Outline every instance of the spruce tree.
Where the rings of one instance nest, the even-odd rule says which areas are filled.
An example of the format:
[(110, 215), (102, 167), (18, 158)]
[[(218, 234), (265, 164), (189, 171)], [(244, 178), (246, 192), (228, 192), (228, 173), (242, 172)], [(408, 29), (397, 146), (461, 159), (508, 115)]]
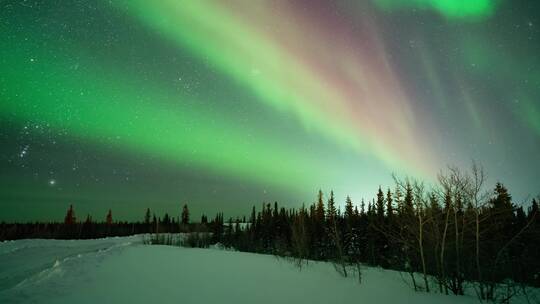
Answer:
[(72, 205), (70, 205), (70, 206), (65, 217), (64, 223), (67, 225), (71, 225), (75, 224), (76, 220), (75, 213)]
[(145, 214), (144, 221), (145, 225), (149, 226), (151, 219), (151, 213), (149, 208), (148, 207)]
[(352, 220), (354, 216), (354, 211), (351, 198), (348, 195), (346, 198), (345, 209), (345, 213), (344, 215), (347, 222), (349, 226), (351, 225), (353, 221)]
[(316, 207), (315, 212), (316, 210), (316, 219), (320, 224), (324, 223), (325, 217), (325, 211), (323, 199), (323, 193), (320, 189), (318, 193), (318, 198)]
[(112, 215), (112, 211), (110, 208), (106, 216), (106, 223), (107, 225), (111, 225), (113, 221)]
[(111, 226), (113, 221), (112, 216), (112, 212), (110, 208), (109, 210), (106, 217), (107, 234), (109, 236), (111, 233)]
[(391, 223), (393, 222), (393, 214), (394, 216), (393, 204), (392, 193), (389, 188), (387, 191), (386, 202), (386, 213), (388, 218), (388, 222)]
[(516, 225), (516, 229), (514, 229), (515, 232), (519, 232), (522, 228), (526, 226), (527, 222), (527, 218), (524, 210), (522, 206), (519, 206), (516, 210), (516, 219), (515, 223)]
[(183, 207), (181, 215), (181, 223), (184, 225), (188, 225), (189, 223), (189, 216), (190, 218), (188, 206), (186, 203)]
[(377, 193), (376, 210), (376, 211), (379, 224), (383, 224), (382, 223), (384, 219), (384, 210), (385, 208), (384, 195), (382, 191), (380, 185)]
[(396, 205), (397, 213), (402, 215), (403, 211), (402, 193), (399, 186), (396, 186), (396, 188), (394, 192), (394, 201)]
[(157, 233), (158, 231), (158, 221), (155, 214), (153, 214), (152, 221), (152, 227), (151, 232)]
[(329, 201), (328, 199), (327, 216), (327, 221), (329, 225), (333, 225), (335, 220), (336, 220), (337, 211), (335, 206), (334, 195), (333, 191), (331, 191)]
[(537, 203), (536, 199), (533, 198), (531, 206), (528, 211), (528, 220), (531, 220), (532, 217), (535, 217), (536, 219), (540, 218), (539, 209), (538, 203)]
[(256, 220), (256, 210), (255, 206), (252, 206), (251, 216), (250, 217), (250, 221), (251, 225), (254, 225)]
[(169, 215), (167, 214), (169, 213), (165, 213), (163, 217), (162, 224), (166, 227), (168, 227), (170, 224), (171, 220)]
[(491, 199), (492, 211), (492, 215), (495, 222), (494, 222), (497, 227), (496, 229), (500, 229), (502, 233), (508, 234), (513, 221), (514, 213), (514, 207), (511, 201), (511, 196), (508, 191), (501, 183), (497, 183), (494, 191), (495, 197)]
[(403, 206), (404, 210), (403, 211), (406, 216), (414, 216), (414, 208), (413, 195), (413, 191), (411, 185), (407, 182), (406, 186), (404, 199), (403, 202)]

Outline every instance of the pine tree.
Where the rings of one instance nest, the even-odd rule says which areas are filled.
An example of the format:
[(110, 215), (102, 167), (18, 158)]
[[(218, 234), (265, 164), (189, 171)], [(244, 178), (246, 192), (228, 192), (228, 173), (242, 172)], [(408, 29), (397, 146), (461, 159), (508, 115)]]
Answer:
[(389, 188), (387, 191), (386, 204), (386, 211), (388, 219), (388, 222), (391, 224), (393, 221), (393, 214), (394, 216), (393, 204), (392, 193)]
[(325, 217), (325, 211), (323, 199), (323, 193), (320, 189), (318, 193), (318, 198), (316, 208), (315, 210), (316, 214), (316, 220), (320, 223), (324, 223)]
[(524, 210), (522, 206), (521, 206), (516, 209), (516, 227), (515, 231), (518, 232), (524, 227), (526, 226), (527, 222), (527, 218)]
[(399, 186), (396, 186), (396, 188), (394, 192), (394, 201), (396, 205), (396, 210), (398, 214), (402, 214), (403, 212), (403, 204), (402, 200), (403, 196), (401, 190)]
[(377, 193), (376, 210), (378, 220), (381, 225), (384, 219), (384, 210), (385, 204), (384, 199), (384, 195), (382, 191), (380, 185)]
[(188, 225), (189, 223), (189, 211), (188, 206), (186, 203), (183, 207), (181, 215), (181, 223), (184, 225)]
[(170, 215), (169, 217), (168, 213), (165, 213), (163, 217), (162, 224), (166, 227), (166, 231), (168, 231), (168, 228), (171, 222)]
[(404, 213), (408, 216), (414, 216), (414, 212), (413, 191), (411, 185), (407, 182), (406, 186), (404, 199), (403, 202)]
[(513, 220), (514, 214), (514, 207), (511, 201), (511, 197), (507, 190), (501, 183), (497, 183), (494, 191), (495, 197), (490, 201), (492, 206), (492, 215), (495, 221), (495, 225), (504, 233), (508, 235), (510, 231)]
[(329, 225), (333, 225), (335, 220), (336, 220), (337, 211), (335, 206), (334, 195), (333, 191), (331, 191), (329, 201), (328, 199), (327, 216), (327, 221)]
[(528, 220), (530, 220), (533, 218), (531, 217), (536, 217), (536, 219), (540, 218), (539, 209), (538, 203), (537, 203), (536, 199), (533, 198), (531, 207), (529, 208), (528, 213)]
[(354, 211), (351, 198), (348, 195), (346, 198), (345, 209), (345, 213), (344, 215), (347, 222), (349, 226), (352, 224), (354, 215)]
[(250, 218), (250, 222), (253, 227), (255, 225), (256, 217), (256, 210), (255, 206), (252, 206), (252, 209)]
[(64, 223), (67, 225), (71, 225), (75, 224), (76, 220), (75, 213), (72, 205), (70, 205), (70, 206), (65, 217)]
[(149, 226), (151, 219), (151, 213), (149, 208), (148, 207), (145, 214), (144, 221), (145, 225)]
[(211, 224), (212, 232), (212, 238), (214, 242), (221, 242), (223, 238), (223, 214), (221, 213), (217, 213), (216, 216)]
[(87, 214), (87, 216), (83, 224), (79, 233), (79, 238), (86, 238), (93, 237), (94, 235), (92, 227), (92, 218), (90, 214)]
[(112, 215), (112, 211), (110, 208), (106, 216), (106, 224), (110, 226), (111, 225), (113, 221)]
[(158, 233), (158, 228), (159, 228), (158, 226), (159, 224), (155, 214), (153, 214), (152, 221), (152, 232), (157, 233)]

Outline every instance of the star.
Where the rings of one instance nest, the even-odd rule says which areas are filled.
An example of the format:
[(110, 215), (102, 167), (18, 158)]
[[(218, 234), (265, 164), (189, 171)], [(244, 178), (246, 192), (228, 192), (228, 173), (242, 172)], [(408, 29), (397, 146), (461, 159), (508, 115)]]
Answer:
[(27, 155), (29, 147), (27, 144), (21, 151), (19, 154), (19, 157), (22, 158), (23, 158)]
[(55, 186), (56, 184), (56, 180), (54, 179), (50, 179), (52, 180), (49, 180), (48, 184), (51, 186)]

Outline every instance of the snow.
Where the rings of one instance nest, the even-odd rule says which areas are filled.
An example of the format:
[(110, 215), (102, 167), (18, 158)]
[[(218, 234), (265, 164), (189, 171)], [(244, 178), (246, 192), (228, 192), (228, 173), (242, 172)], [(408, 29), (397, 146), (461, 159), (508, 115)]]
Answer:
[(209, 249), (196, 249), (142, 244), (142, 236), (127, 237), (92, 240), (23, 240), (0, 243), (0, 303), (172, 303), (311, 303), (479, 303), (474, 296), (447, 296), (412, 291), (399, 273), (382, 269), (363, 267), (363, 284), (358, 284), (357, 278), (342, 278), (330, 263), (311, 263), (300, 270), (289, 261), (272, 256), (220, 250), (216, 247)]

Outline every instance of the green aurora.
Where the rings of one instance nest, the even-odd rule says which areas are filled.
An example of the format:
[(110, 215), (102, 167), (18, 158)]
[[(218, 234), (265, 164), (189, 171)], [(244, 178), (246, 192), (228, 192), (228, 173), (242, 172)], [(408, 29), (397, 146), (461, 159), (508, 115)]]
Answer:
[(507, 184), (518, 202), (540, 192), (540, 62), (535, 54), (540, 51), (540, 8), (506, 1), (392, 0), (316, 2), (258, 1), (126, 1), (78, 1), (64, 5), (46, 2), (6, 2), (0, 15), (0, 146), (0, 203), (3, 209), (0, 220), (60, 219), (68, 204), (74, 204), (79, 214), (103, 214), (111, 207), (118, 218), (140, 219), (146, 207), (175, 214), (183, 203), (189, 203), (196, 214), (223, 211), (230, 215), (241, 215), (253, 205), (275, 201), (294, 207), (312, 201), (317, 190), (335, 190), (340, 201), (348, 194), (356, 201), (371, 198), (378, 186), (392, 186), (392, 173), (419, 177), (434, 183), (438, 171), (449, 164), (467, 166), (472, 159), (483, 162), (492, 182), (499, 180)]

